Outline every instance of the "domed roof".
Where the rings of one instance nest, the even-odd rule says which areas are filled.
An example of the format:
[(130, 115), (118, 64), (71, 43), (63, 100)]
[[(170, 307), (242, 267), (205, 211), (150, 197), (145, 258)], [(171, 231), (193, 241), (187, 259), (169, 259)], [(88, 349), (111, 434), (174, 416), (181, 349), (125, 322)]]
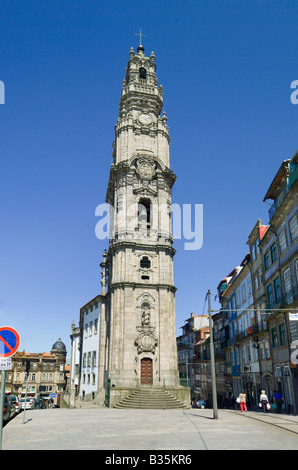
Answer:
[(65, 351), (66, 351), (66, 347), (64, 343), (61, 340), (61, 338), (59, 338), (58, 341), (55, 342), (52, 347), (52, 350)]

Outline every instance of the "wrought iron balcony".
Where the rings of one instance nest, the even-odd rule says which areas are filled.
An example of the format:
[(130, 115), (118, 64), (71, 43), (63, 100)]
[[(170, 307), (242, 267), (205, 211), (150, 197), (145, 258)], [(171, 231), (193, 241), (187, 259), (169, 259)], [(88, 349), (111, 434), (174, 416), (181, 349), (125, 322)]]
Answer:
[(274, 311), (269, 313), (265, 316), (265, 320), (270, 316), (272, 316), (278, 313), (278, 308), (284, 308), (291, 305), (292, 303), (298, 299), (298, 286), (296, 286), (296, 287), (288, 291), (288, 292), (276, 299), (273, 299), (268, 302), (267, 303), (267, 309), (274, 309)]
[(294, 169), (291, 172), (289, 176), (289, 187), (291, 188), (295, 182), (298, 178), (298, 165), (296, 165)]
[(278, 210), (281, 205), (289, 192), (291, 191), (291, 188), (297, 179), (298, 173), (297, 166), (296, 168), (291, 174), (289, 178), (289, 182), (284, 185), (280, 193), (271, 206), (269, 210), (269, 220), (273, 219), (272, 218)]
[(261, 321), (256, 324), (252, 326), (252, 332), (254, 335), (263, 332), (267, 332), (268, 330), (268, 325), (266, 321)]

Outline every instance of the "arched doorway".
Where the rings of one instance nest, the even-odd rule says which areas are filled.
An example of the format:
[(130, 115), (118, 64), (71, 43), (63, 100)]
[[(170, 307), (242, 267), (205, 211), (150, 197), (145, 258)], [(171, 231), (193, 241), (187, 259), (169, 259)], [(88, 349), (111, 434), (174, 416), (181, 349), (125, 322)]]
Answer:
[(148, 385), (152, 384), (153, 376), (153, 370), (152, 363), (152, 359), (146, 357), (141, 360), (141, 385)]

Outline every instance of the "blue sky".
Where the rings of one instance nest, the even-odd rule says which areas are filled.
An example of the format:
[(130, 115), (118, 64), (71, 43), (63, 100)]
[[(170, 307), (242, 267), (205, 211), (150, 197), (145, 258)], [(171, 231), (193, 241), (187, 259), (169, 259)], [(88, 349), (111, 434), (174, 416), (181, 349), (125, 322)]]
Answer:
[(158, 78), (164, 89), (164, 109), (167, 113), (171, 139), (171, 166), (177, 177), (173, 192), (173, 203), (204, 204), (204, 244), (200, 251), (184, 251), (183, 240), (177, 240), (174, 262), (176, 297), (177, 334), (190, 313), (201, 314), (208, 289), (215, 294), (219, 281), (241, 262), (247, 252), (247, 238), (259, 217), (267, 224), (269, 206), (263, 202), (264, 195), (283, 159), (290, 158), (298, 148), (297, 136), (298, 106), (290, 103), (291, 82), (298, 79), (297, 60), (297, 1), (255, 0), (90, 1), (26, 1), (2, 0), (0, 23), (0, 78), (5, 84), (5, 105), (0, 105), (0, 205), (1, 227), (0, 266), (0, 324), (16, 327), (21, 337), (20, 349), (30, 352), (48, 351), (60, 336), (70, 352), (70, 329), (72, 320), (78, 323), (80, 307), (100, 293), (100, 260), (107, 242), (95, 238), (95, 207), (105, 200), (120, 93), (131, 46), (137, 49), (139, 27), (143, 29), (145, 54), (155, 52)]

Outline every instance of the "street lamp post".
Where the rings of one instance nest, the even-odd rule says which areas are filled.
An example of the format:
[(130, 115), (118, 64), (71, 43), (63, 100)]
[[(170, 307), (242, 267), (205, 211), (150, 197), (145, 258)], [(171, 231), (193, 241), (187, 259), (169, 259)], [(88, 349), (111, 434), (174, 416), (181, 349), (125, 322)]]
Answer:
[(213, 417), (214, 419), (218, 419), (217, 397), (216, 381), (215, 366), (214, 346), (213, 339), (212, 317), (211, 312), (211, 294), (209, 289), (207, 294), (208, 298), (208, 307), (209, 319), (210, 341), (210, 354), (211, 372), (212, 388), (213, 410)]

